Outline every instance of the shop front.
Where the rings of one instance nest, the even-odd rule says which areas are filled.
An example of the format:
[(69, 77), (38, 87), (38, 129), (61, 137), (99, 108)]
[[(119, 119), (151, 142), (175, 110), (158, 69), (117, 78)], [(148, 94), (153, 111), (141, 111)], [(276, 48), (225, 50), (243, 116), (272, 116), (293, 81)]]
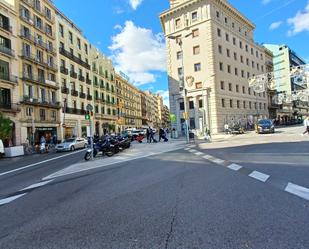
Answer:
[(34, 140), (36, 145), (41, 143), (40, 142), (41, 138), (44, 137), (47, 143), (52, 143), (57, 142), (57, 128), (55, 127), (36, 127), (35, 130), (34, 136)]

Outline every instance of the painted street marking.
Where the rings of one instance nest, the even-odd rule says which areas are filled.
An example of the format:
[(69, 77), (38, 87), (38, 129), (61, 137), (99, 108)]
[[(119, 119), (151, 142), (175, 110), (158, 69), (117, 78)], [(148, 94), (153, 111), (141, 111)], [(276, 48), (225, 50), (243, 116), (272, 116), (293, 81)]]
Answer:
[(186, 149), (183, 149), (187, 151), (191, 149), (189, 148), (185, 148)]
[(211, 161), (217, 164), (220, 164), (221, 165), (225, 163), (225, 160), (215, 158), (212, 160)]
[(201, 152), (196, 152), (195, 155), (200, 156), (205, 154)]
[(304, 199), (309, 200), (309, 189), (292, 183), (288, 183), (288, 184), (285, 189), (285, 191), (298, 196)]
[(62, 158), (75, 154), (79, 153), (85, 150), (84, 148), (84, 150), (80, 150), (72, 153), (67, 154), (53, 158), (43, 161), (41, 161), (37, 163), (32, 164), (19, 168), (12, 170), (2, 173), (0, 173), (0, 176), (2, 176), (12, 173), (16, 172), (29, 168), (42, 164), (48, 162), (56, 160)]
[(196, 147), (196, 145), (190, 145), (187, 147), (192, 148)]
[(237, 164), (233, 164), (235, 163), (232, 164), (228, 166), (227, 167), (232, 170), (237, 171), (241, 169), (242, 167), (243, 169), (243, 167)]
[(209, 155), (206, 155), (202, 157), (207, 160), (208, 160), (212, 158), (213, 158), (213, 157)]
[(249, 173), (249, 177), (251, 177), (257, 180), (264, 182), (266, 182), (270, 176), (266, 174), (256, 171), (253, 171), (250, 175)]
[(54, 180), (48, 180), (50, 181), (45, 181), (41, 182), (31, 185), (30, 186), (23, 189), (20, 191), (28, 190), (36, 188), (41, 187), (48, 184), (49, 183), (53, 181)]
[(26, 193), (22, 194), (13, 196), (0, 200), (0, 206), (6, 204), (7, 204), (19, 198), (24, 196), (25, 195), (27, 194)]
[(189, 152), (194, 153), (198, 151), (194, 149), (190, 149)]

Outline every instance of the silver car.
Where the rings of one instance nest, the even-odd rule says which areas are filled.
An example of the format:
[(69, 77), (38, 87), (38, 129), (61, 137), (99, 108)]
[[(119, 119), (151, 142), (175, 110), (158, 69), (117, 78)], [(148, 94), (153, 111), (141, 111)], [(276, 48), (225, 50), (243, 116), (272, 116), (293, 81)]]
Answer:
[(87, 141), (85, 139), (81, 138), (68, 138), (70, 139), (65, 139), (62, 143), (57, 145), (56, 147), (56, 151), (58, 152), (63, 151), (73, 151), (77, 149), (82, 149), (87, 147)]

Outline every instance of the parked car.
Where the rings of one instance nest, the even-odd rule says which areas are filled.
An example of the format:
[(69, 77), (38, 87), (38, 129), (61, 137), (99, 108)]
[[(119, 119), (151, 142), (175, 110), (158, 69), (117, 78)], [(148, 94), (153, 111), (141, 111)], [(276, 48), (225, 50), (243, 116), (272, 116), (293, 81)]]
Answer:
[(4, 149), (4, 145), (1, 139), (0, 140), (0, 159), (3, 155), (4, 157), (5, 152)]
[(275, 133), (275, 127), (272, 120), (268, 119), (261, 119), (263, 120), (259, 120), (256, 125), (255, 128), (256, 133), (260, 134), (261, 133)]
[(75, 151), (73, 150), (79, 149), (86, 148), (88, 144), (88, 142), (83, 138), (68, 138), (70, 139), (65, 139), (62, 143), (57, 145), (56, 147), (56, 151), (58, 152), (63, 151)]

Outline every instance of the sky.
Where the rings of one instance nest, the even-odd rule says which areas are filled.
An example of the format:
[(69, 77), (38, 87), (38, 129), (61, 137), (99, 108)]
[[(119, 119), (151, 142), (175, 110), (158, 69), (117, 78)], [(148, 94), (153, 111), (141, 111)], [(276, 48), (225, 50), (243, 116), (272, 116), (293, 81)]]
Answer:
[[(55, 5), (77, 25), (81, 29), (88, 40), (113, 60), (116, 70), (121, 71), (128, 75), (132, 83), (142, 89), (151, 91), (163, 95), (165, 104), (168, 104), (168, 89), (166, 69), (166, 50), (164, 38), (159, 18), (159, 14), (169, 8), (169, 0), (163, 0), (54, 0)], [(229, 2), (248, 18), (256, 24), (255, 37), (255, 42), (260, 43), (287, 44), (301, 57), (309, 63), (309, 0), (229, 0)]]

